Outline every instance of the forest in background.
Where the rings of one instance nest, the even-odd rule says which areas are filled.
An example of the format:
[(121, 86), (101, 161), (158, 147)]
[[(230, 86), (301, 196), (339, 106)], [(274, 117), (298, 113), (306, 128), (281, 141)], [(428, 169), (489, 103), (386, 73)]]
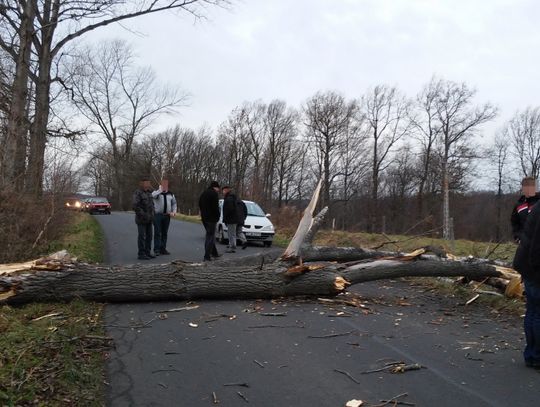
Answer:
[[(85, 2), (54, 0), (22, 2), (14, 0), (3, 3), (0, 12), (0, 181), (4, 202), (49, 200), (52, 209), (50, 196), (64, 196), (82, 191), (109, 197), (115, 209), (130, 209), (133, 190), (141, 177), (150, 176), (156, 184), (161, 177), (168, 176), (179, 198), (182, 212), (196, 213), (198, 196), (211, 179), (233, 186), (241, 197), (259, 202), (267, 211), (286, 218), (302, 209), (319, 178), (323, 181), (322, 205), (330, 206), (329, 225), (339, 229), (389, 233), (430, 234), (448, 239), (455, 237), (496, 241), (510, 239), (508, 219), (522, 176), (538, 176), (540, 160), (540, 107), (524, 106), (494, 134), (484, 134), (487, 125), (498, 116), (498, 108), (488, 101), (479, 101), (473, 85), (434, 76), (415, 94), (405, 94), (396, 86), (377, 84), (349, 99), (333, 90), (323, 90), (307, 96), (299, 106), (291, 106), (284, 99), (243, 101), (215, 129), (205, 126), (195, 129), (178, 126), (156, 132), (164, 115), (174, 114), (190, 103), (187, 90), (160, 83), (151, 67), (142, 65), (131, 47), (123, 41), (113, 40), (91, 45), (84, 42), (85, 34), (107, 25), (151, 13), (176, 9), (200, 18), (210, 6), (227, 6), (229, 1), (115, 2)], [(11, 216), (7, 215), (1, 221), (19, 231)], [(491, 142), (479, 143), (482, 136)]]

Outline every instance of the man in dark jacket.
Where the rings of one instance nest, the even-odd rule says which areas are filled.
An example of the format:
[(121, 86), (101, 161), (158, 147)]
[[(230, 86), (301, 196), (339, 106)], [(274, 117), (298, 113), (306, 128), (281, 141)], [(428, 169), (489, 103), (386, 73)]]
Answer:
[(532, 177), (527, 177), (522, 180), (522, 195), (514, 207), (512, 212), (511, 219), (512, 231), (513, 237), (516, 243), (519, 243), (528, 215), (531, 211), (536, 202), (540, 199), (540, 195), (536, 191), (536, 180)]
[(237, 202), (236, 197), (234, 193), (232, 193), (232, 189), (229, 185), (222, 188), (223, 198), (224, 196), (223, 205), (223, 223), (226, 225), (227, 229), (229, 245), (228, 247), (227, 253), (235, 253), (236, 249), (236, 243), (237, 239), (236, 234), (236, 228), (238, 223), (237, 210)]
[(220, 188), (218, 183), (216, 181), (212, 181), (208, 189), (205, 190), (201, 195), (199, 201), (200, 214), (203, 225), (206, 231), (205, 244), (205, 250), (204, 261), (210, 261), (214, 257), (219, 257), (215, 243), (215, 237), (216, 225), (220, 218), (219, 201), (219, 197), (218, 193)]
[(152, 189), (149, 179), (145, 178), (140, 181), (139, 189), (136, 190), (133, 195), (133, 209), (135, 213), (135, 219), (138, 229), (138, 260), (147, 260), (156, 257), (151, 254), (152, 231), (152, 227), (154, 216), (154, 206), (151, 193)]
[(528, 216), (524, 229), (520, 236), (520, 242), (515, 254), (513, 267), (521, 274), (525, 288), (526, 298), (526, 312), (524, 320), (524, 325), (526, 340), (526, 347), (524, 351), (524, 358), (527, 366), (540, 370), (540, 205), (536, 205)]
[(248, 213), (246, 204), (242, 200), (237, 198), (237, 216), (239, 221), (236, 232), (238, 239), (240, 239), (242, 243), (242, 249), (246, 249), (248, 244), (246, 236), (243, 230)]
[(240, 214), (238, 208), (238, 200), (231, 187), (225, 186), (222, 190), (224, 198), (223, 205), (223, 222), (227, 227), (229, 246), (227, 253), (235, 253), (236, 251), (238, 234), (237, 233), (239, 227), (241, 232), (244, 218), (240, 218)]

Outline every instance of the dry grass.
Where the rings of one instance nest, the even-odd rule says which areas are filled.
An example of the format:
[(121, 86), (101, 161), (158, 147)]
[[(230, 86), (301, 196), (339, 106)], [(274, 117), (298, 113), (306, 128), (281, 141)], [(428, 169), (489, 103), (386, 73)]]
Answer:
[[(0, 306), (0, 406), (103, 406), (104, 353), (109, 347), (109, 340), (103, 337), (104, 333), (101, 317), (103, 305), (81, 301), (75, 301), (65, 304), (30, 304), (18, 307), (12, 306)], [(102, 257), (102, 232), (94, 218), (88, 214), (68, 213), (68, 222), (61, 230), (64, 234), (54, 241), (40, 247), (41, 254), (65, 248), (84, 261), (99, 261)], [(49, 316), (36, 322), (35, 318)]]
[(72, 222), (66, 229), (66, 233), (59, 239), (49, 243), (44, 249), (46, 254), (64, 249), (81, 260), (87, 262), (94, 262), (96, 263), (103, 262), (104, 254), (104, 236), (99, 224), (93, 216), (87, 213), (76, 212), (71, 214), (72, 218)]
[(65, 210), (62, 200), (55, 196), (50, 196), (37, 200), (16, 191), (2, 190), (0, 194), (0, 240), (0, 263), (16, 262), (35, 258), (47, 250), (47, 245), (52, 241), (57, 239), (64, 234), (66, 226), (70, 225), (72, 213)]

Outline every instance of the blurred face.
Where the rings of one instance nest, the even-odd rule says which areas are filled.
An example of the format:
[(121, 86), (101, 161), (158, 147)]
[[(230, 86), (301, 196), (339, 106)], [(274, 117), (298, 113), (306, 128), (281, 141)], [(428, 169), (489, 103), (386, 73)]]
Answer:
[(141, 182), (142, 188), (145, 190), (151, 189), (151, 184), (149, 180), (145, 180)]
[(228, 188), (224, 188), (223, 191), (223, 195), (227, 195), (230, 191), (230, 189)]
[(523, 194), (524, 195), (528, 197), (534, 196), (536, 193), (536, 188), (535, 184), (526, 184), (522, 186), (522, 190)]
[(169, 187), (169, 181), (167, 180), (162, 180), (161, 183), (161, 187), (162, 191), (167, 192)]

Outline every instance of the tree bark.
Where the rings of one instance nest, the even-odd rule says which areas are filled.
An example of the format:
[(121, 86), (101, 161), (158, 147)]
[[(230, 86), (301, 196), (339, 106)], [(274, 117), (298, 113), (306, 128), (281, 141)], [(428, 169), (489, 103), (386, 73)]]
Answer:
[(33, 1), (27, 1), (21, 17), (21, 21), (18, 33), (20, 47), (17, 52), (15, 63), (15, 74), (11, 88), (11, 98), (7, 120), (6, 136), (3, 148), (2, 147), (1, 180), (3, 185), (13, 184), (14, 182), (22, 183), (25, 169), (27, 140), (26, 129), (27, 131), (27, 111), (26, 106), (28, 99), (28, 88), (30, 73), (30, 61), (32, 46), (33, 25), (35, 17), (35, 9)]

